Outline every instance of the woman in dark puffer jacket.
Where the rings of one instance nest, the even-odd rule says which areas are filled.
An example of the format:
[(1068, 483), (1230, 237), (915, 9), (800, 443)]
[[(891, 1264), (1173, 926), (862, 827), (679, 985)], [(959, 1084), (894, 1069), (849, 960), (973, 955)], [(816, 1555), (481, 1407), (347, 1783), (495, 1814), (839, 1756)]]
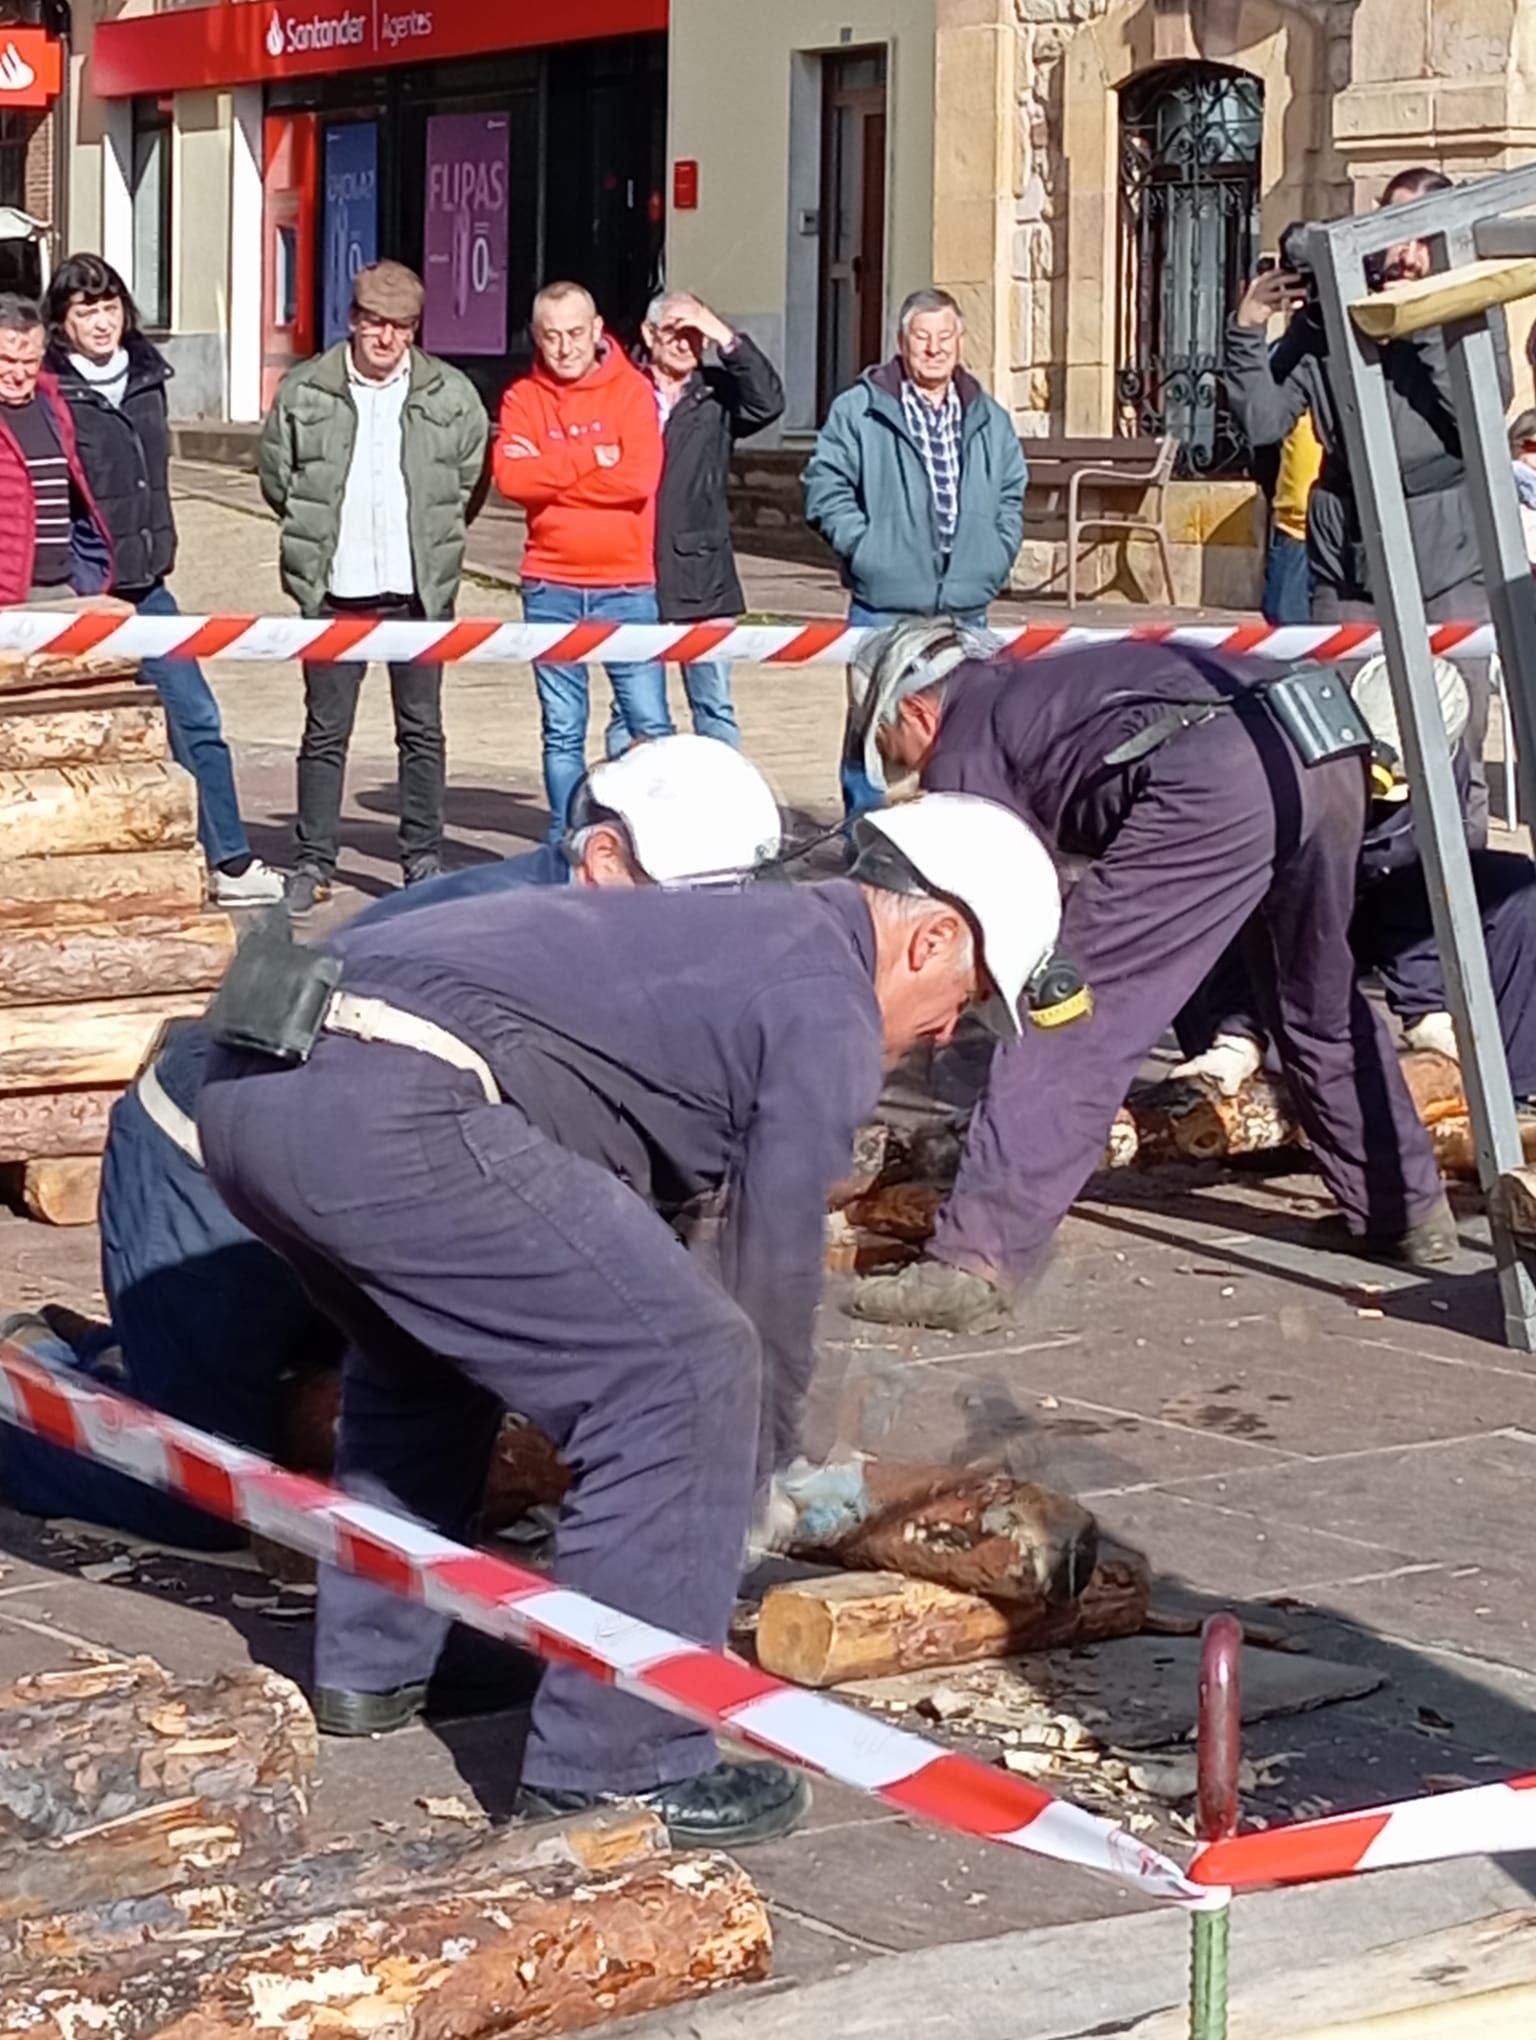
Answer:
[[(176, 532), (169, 488), (168, 363), (140, 330), (134, 302), (118, 272), (97, 255), (67, 257), (51, 278), (45, 305), (50, 340), (47, 360), (72, 417), (82, 466), (114, 544), (115, 577), (111, 591), (148, 615), (178, 613), (165, 579), (175, 560)], [(199, 800), (199, 835), (208, 861), (214, 901), (225, 906), (256, 905), (281, 898), (282, 878), (253, 856), (241, 821), (230, 756), (215, 699), (195, 661), (147, 657), (139, 677), (156, 689), (165, 707), (172, 754), (196, 778)]]

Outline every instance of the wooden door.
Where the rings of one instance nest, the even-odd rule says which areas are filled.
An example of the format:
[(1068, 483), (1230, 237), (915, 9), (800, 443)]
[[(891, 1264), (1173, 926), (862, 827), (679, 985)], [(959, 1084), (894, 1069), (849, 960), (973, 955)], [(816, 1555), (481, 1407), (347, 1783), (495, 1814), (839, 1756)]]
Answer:
[(886, 54), (883, 48), (840, 52), (823, 60), (823, 106), (818, 387), (819, 412), (823, 416), (835, 395), (882, 357), (885, 325), (886, 153), (887, 119)]
[(317, 117), (311, 113), (268, 113), (264, 123), (263, 272), (262, 311), (262, 405), (269, 407), (286, 370), (316, 351), (315, 237), (318, 190), (317, 167)]

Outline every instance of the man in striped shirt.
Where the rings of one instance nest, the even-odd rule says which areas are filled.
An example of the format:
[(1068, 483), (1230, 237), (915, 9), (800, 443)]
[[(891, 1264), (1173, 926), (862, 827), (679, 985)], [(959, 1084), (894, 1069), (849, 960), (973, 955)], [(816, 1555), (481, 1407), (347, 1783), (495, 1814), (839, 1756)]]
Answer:
[(42, 370), (46, 333), (36, 304), (11, 294), (0, 294), (0, 604), (65, 601), (101, 594), (111, 580), (111, 549), (104, 522), (94, 504), (77, 454), (72, 423), (52, 377)]

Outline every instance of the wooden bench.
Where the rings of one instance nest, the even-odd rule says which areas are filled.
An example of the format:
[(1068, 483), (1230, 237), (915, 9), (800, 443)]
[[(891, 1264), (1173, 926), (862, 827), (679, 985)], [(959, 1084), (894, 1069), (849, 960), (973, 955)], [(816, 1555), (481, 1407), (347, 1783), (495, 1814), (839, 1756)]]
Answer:
[[(1068, 607), (1076, 608), (1080, 541), (1084, 531), (1116, 530), (1150, 535), (1158, 546), (1170, 602), (1175, 598), (1167, 529), (1167, 490), (1178, 454), (1178, 440), (1168, 436), (1160, 438), (1025, 438), (1022, 443), (1029, 470), (1026, 512), (1036, 507), (1042, 494), (1066, 500)], [(1081, 490), (1088, 483), (1098, 491), (1134, 490), (1143, 498), (1136, 515), (1081, 510)], [(1155, 510), (1148, 514), (1148, 498), (1155, 497)]]

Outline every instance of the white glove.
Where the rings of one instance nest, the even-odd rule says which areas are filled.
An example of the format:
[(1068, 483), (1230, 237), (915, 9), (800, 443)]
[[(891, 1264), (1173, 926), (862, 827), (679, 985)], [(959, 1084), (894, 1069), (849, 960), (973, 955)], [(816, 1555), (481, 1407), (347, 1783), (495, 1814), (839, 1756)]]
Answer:
[(1171, 1074), (1178, 1078), (1198, 1077), (1213, 1080), (1224, 1097), (1235, 1096), (1245, 1081), (1257, 1073), (1263, 1066), (1263, 1049), (1260, 1043), (1245, 1035), (1219, 1033), (1206, 1051), (1176, 1066)]
[(1448, 1012), (1440, 1011), (1426, 1014), (1403, 1029), (1405, 1044), (1412, 1049), (1438, 1053), (1453, 1061), (1460, 1061), (1453, 1020)]

